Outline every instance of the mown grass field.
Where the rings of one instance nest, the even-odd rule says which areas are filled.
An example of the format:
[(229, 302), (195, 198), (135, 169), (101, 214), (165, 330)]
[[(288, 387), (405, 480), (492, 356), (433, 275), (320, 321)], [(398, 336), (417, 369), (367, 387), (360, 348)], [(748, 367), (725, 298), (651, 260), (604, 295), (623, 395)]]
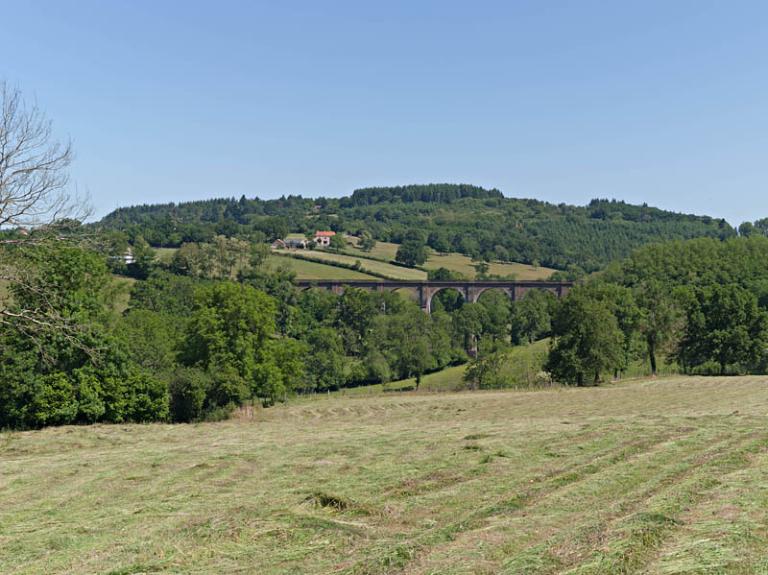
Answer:
[[(361, 263), (363, 273), (369, 271), (395, 279), (414, 280), (427, 280), (427, 273), (422, 270), (393, 265), (387, 262), (394, 260), (399, 244), (378, 241), (371, 252), (364, 252), (355, 246), (357, 238), (348, 237), (348, 249), (342, 254), (319, 250), (302, 250), (294, 253), (320, 259), (354, 265), (357, 260)], [(536, 267), (520, 263), (490, 262), (489, 273), (500, 276), (514, 275), (517, 280), (529, 280), (546, 279), (556, 270), (545, 267)], [(475, 277), (474, 262), (468, 257), (459, 253), (439, 254), (431, 251), (428, 259), (423, 268), (430, 270), (442, 267), (462, 274), (469, 278)], [(296, 268), (297, 279), (371, 279), (369, 275), (360, 278), (360, 272), (340, 268), (330, 269), (334, 266), (324, 266), (316, 261), (314, 265), (291, 264)], [(158, 260), (168, 264), (178, 248), (155, 248)], [(292, 256), (294, 252), (287, 250), (279, 252), (285, 256)]]
[(63, 428), (0, 434), (0, 574), (112, 573), (405, 574), (755, 574), (768, 572), (768, 383), (766, 377), (702, 378), (679, 377), (596, 388), (516, 392), (421, 394), (381, 394), (369, 397), (304, 400), (228, 422), (193, 425), (123, 425)]
[(358, 261), (363, 272), (368, 271), (386, 276), (392, 279), (413, 280), (427, 280), (427, 273), (421, 270), (403, 267), (382, 261), (353, 256), (341, 253), (334, 253), (329, 251), (313, 250), (302, 250), (292, 251), (286, 250), (279, 253), (291, 256), (296, 255), (314, 258), (320, 260), (332, 262), (337, 262), (349, 265), (355, 265)]
[(273, 269), (279, 266), (287, 267), (296, 273), (297, 279), (306, 280), (319, 280), (323, 279), (334, 280), (374, 280), (379, 279), (374, 276), (357, 271), (305, 260), (284, 255), (279, 255), (271, 254), (267, 260), (267, 265)]
[[(490, 262), (489, 274), (501, 276), (514, 275), (517, 280), (535, 280), (548, 278), (555, 270), (550, 268), (519, 263), (497, 262)], [(474, 278), (476, 273), (473, 262), (470, 257), (457, 253), (439, 254), (431, 250), (428, 259), (423, 267), (430, 270), (442, 267), (462, 274), (469, 278)], [(384, 242), (377, 242), (371, 252), (366, 253), (356, 247), (357, 238), (349, 237), (350, 245), (347, 253), (389, 261), (394, 259), (399, 245), (394, 243)]]

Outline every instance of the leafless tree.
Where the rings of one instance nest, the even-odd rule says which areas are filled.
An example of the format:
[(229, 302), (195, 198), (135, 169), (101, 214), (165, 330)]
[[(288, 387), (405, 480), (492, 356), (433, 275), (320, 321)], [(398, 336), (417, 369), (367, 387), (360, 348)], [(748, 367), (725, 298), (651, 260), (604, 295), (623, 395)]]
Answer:
[[(78, 327), (59, 314), (56, 306), (43, 296), (40, 305), (28, 310), (12, 306), (8, 287), (19, 287), (44, 293), (46, 288), (45, 280), (24, 267), (23, 251), (51, 239), (61, 240), (59, 230), (69, 222), (85, 218), (88, 213), (87, 204), (70, 194), (68, 169), (73, 157), (71, 142), (60, 142), (54, 138), (51, 123), (36, 105), (25, 102), (20, 91), (0, 80), (0, 231), (16, 228), (35, 230), (32, 235), (12, 235), (0, 238), (0, 325), (12, 325), (33, 339), (42, 330), (54, 330), (66, 337), (75, 340), (78, 334)], [(40, 233), (50, 229), (55, 233)]]
[(15, 227), (35, 227), (54, 224), (63, 219), (80, 219), (85, 216), (84, 206), (68, 193), (69, 176), (67, 171), (73, 156), (70, 142), (60, 142), (54, 138), (51, 123), (35, 105), (25, 103), (19, 90), (11, 87), (5, 82), (0, 82), (0, 228)]

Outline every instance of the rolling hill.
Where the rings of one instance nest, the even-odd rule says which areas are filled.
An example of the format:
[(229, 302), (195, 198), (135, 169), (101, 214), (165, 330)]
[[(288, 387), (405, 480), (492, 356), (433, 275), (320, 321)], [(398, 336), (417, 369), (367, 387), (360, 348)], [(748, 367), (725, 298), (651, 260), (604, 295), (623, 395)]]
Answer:
[(626, 256), (638, 246), (667, 240), (712, 237), (722, 239), (736, 235), (736, 231), (725, 221), (707, 216), (674, 213), (645, 205), (633, 205), (614, 200), (596, 199), (583, 207), (507, 197), (500, 192), (467, 185), (432, 184), (356, 190), (349, 198), (308, 198), (292, 196), (272, 200), (227, 198), (172, 204), (145, 205), (121, 208), (107, 215), (98, 225), (106, 229), (124, 231), (131, 237), (142, 236), (154, 246), (177, 246), (183, 242), (209, 241), (215, 234), (266, 239), (282, 237), (289, 233), (311, 233), (321, 228), (357, 235), (366, 231), (379, 241), (401, 243), (408, 234), (415, 234), (437, 252), (455, 252), (469, 257), (562, 269), (576, 266), (588, 271), (600, 269), (608, 263)]

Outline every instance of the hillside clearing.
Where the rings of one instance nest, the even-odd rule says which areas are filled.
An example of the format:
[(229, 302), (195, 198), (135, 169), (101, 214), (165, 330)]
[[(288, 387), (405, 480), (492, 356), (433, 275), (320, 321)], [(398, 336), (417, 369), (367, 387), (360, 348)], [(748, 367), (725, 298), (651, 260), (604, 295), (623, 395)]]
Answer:
[(718, 378), (679, 377), (599, 388), (451, 394), (385, 394), (362, 398), (323, 397), (257, 412), (253, 418), (214, 424), (70, 427), (0, 434), (0, 573), (338, 573), (345, 574), (606, 573), (765, 573), (768, 509), (768, 380), (764, 377)]
[[(536, 374), (543, 369), (543, 365), (549, 345), (549, 338), (527, 345), (515, 346), (507, 352), (502, 371), (507, 386), (522, 389), (535, 387)], [(445, 368), (436, 372), (424, 375), (418, 390), (422, 392), (441, 392), (460, 391), (468, 388), (463, 378), (466, 370), (466, 365), (459, 365)], [(355, 396), (397, 392), (415, 390), (416, 382), (414, 378), (394, 382), (341, 389), (334, 393), (345, 395)]]
[[(546, 279), (557, 270), (545, 267), (513, 262), (490, 262), (488, 274), (500, 276), (514, 275), (517, 280), (533, 280)], [(452, 271), (460, 273), (469, 278), (474, 278), (476, 273), (472, 259), (465, 255), (457, 253), (440, 254), (430, 249), (427, 261), (423, 267), (429, 270), (434, 270), (442, 267)], [(355, 246), (360, 239), (350, 236), (346, 236), (351, 245), (345, 253), (355, 256), (373, 258), (386, 261), (394, 260), (400, 244), (379, 241), (370, 252), (364, 252)]]
[(288, 250), (279, 252), (283, 255), (288, 256), (296, 256), (296, 259), (303, 257), (311, 258), (324, 261), (341, 263), (347, 265), (354, 265), (359, 262), (362, 272), (367, 271), (387, 277), (391, 279), (412, 280), (427, 280), (427, 273), (421, 270), (403, 267), (377, 260), (368, 259), (333, 252), (316, 250), (304, 250), (293, 252)]
[(291, 270), (296, 273), (296, 278), (300, 280), (376, 280), (377, 278), (371, 275), (358, 271), (305, 260), (288, 256), (271, 254), (267, 260), (267, 268), (273, 270), (280, 266), (287, 267)]

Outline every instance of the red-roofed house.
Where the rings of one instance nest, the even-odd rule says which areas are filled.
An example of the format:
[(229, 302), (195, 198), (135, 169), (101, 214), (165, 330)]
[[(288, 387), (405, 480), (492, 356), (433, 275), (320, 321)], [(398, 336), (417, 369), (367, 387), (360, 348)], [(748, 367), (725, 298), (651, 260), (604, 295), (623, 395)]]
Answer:
[(337, 234), (333, 231), (316, 231), (314, 239), (316, 246), (328, 247), (330, 244), (331, 238)]

